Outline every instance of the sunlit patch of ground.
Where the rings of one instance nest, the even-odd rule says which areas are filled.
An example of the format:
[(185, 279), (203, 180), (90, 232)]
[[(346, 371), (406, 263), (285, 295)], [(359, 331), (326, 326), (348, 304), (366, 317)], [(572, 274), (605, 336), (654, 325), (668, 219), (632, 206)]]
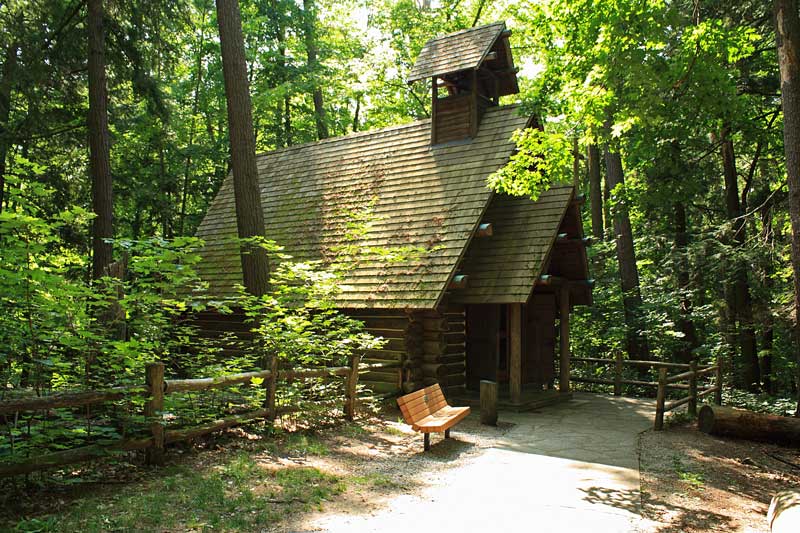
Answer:
[(660, 524), (653, 530), (662, 533), (689, 533), (713, 531), (726, 532), (769, 532), (766, 515), (771, 497), (781, 490), (800, 486), (800, 451), (768, 444), (732, 439), (725, 439), (703, 434), (690, 424), (671, 428), (662, 432), (650, 432), (643, 434), (640, 443), (640, 464), (644, 515)]

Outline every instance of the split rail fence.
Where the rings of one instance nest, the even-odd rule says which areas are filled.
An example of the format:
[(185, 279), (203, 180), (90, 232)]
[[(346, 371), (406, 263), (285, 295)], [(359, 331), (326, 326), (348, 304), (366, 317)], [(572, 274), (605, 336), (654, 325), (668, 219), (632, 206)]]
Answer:
[[(0, 464), (0, 477), (24, 474), (48, 468), (81, 462), (123, 451), (145, 450), (147, 463), (160, 464), (164, 461), (165, 445), (172, 443), (187, 440), (259, 419), (272, 420), (281, 415), (303, 410), (296, 406), (276, 406), (277, 380), (295, 380), (318, 378), (345, 378), (345, 386), (343, 411), (346, 419), (353, 420), (357, 405), (357, 387), (359, 373), (379, 369), (399, 368), (399, 362), (362, 364), (360, 355), (351, 357), (349, 366), (286, 370), (278, 369), (275, 357), (269, 369), (200, 379), (165, 379), (163, 362), (147, 365), (145, 384), (116, 387), (105, 390), (53, 394), (48, 396), (14, 399), (0, 402), (0, 416), (24, 412), (70, 407), (79, 407), (120, 400), (130, 396), (145, 395), (144, 414), (149, 423), (149, 435), (136, 438), (123, 439), (109, 444), (96, 444), (32, 457), (24, 461)], [(180, 392), (208, 390), (252, 382), (253, 379), (261, 379), (268, 393), (262, 408), (234, 415), (197, 426), (168, 430), (161, 415), (166, 395)]]
[[(722, 402), (722, 373), (719, 364), (699, 368), (696, 361), (686, 364), (644, 360), (634, 360), (624, 359), (619, 351), (613, 359), (607, 358), (590, 358), (572, 357), (571, 362), (613, 365), (613, 379), (574, 376), (570, 376), (570, 381), (608, 385), (612, 385), (615, 396), (623, 395), (623, 385), (630, 385), (656, 388), (656, 410), (654, 424), (654, 430), (663, 430), (664, 414), (686, 404), (689, 415), (696, 416), (698, 400), (714, 393), (714, 402), (720, 406)], [(650, 367), (658, 369), (658, 381), (651, 381), (625, 379), (622, 371), (625, 366)], [(686, 391), (686, 396), (667, 402), (667, 393), (669, 389)], [(713, 384), (703, 387), (699, 387), (698, 380), (712, 374), (715, 378)], [(681, 370), (678, 374), (668, 375), (669, 370)]]

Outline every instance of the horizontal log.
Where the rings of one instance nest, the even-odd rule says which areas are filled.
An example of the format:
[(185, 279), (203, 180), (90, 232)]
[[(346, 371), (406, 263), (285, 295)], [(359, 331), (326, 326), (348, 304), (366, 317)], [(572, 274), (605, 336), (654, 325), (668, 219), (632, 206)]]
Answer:
[[(413, 392), (420, 389), (424, 387), (421, 379), (417, 381), (407, 381), (403, 383), (403, 392), (408, 393)], [(378, 392), (377, 388), (372, 391)]]
[[(391, 351), (406, 351), (409, 339), (387, 339), (387, 341), (384, 345), (384, 348)], [(411, 343), (409, 343), (409, 348), (411, 348)]]
[(197, 391), (228, 386), (250, 382), (253, 378), (267, 379), (272, 376), (270, 370), (257, 371), (226, 375), (209, 378), (169, 380), (165, 380), (165, 394), (188, 391)]
[(364, 380), (372, 382), (397, 383), (399, 378), (398, 374), (401, 370), (396, 370), (369, 371), (360, 375), (360, 380)]
[(691, 395), (669, 403), (664, 404), (664, 413), (686, 404), (697, 398)]
[(144, 385), (130, 385), (103, 390), (67, 393), (58, 393), (46, 396), (13, 399), (0, 402), (0, 415), (14, 413), (20, 411), (31, 411), (69, 407), (74, 407), (119, 400), (131, 395), (148, 393), (148, 388)]
[(128, 439), (105, 445), (93, 445), (37, 456), (23, 462), (0, 464), (0, 477), (5, 477), (30, 473), (35, 471), (107, 457), (112, 454), (120, 452), (139, 450), (152, 446), (153, 438), (144, 438), (142, 439)]
[(571, 360), (573, 362), (584, 362), (597, 363), (612, 364), (616, 361), (613, 359), (598, 358), (584, 357), (572, 357)]
[(675, 383), (681, 381), (691, 378), (695, 373), (691, 371), (688, 371), (668, 377), (666, 381), (667, 384)]
[(447, 318), (441, 317), (437, 317), (435, 318), (423, 318), (422, 320), (423, 326), (425, 331), (438, 332), (442, 332), (450, 330)]
[(716, 372), (717, 368), (715, 365), (714, 365), (697, 370), (696, 374), (698, 377)]
[(466, 356), (463, 351), (459, 353), (449, 354), (434, 354), (426, 355), (422, 358), (423, 363), (434, 364), (438, 363), (441, 364), (446, 364), (459, 362), (463, 362), (466, 360)]
[(389, 350), (367, 350), (364, 354), (364, 359), (392, 360), (398, 360), (405, 355), (405, 351)]
[(359, 380), (359, 385), (363, 385), (367, 389), (377, 394), (390, 393), (395, 393), (400, 390), (396, 382), (392, 383), (386, 382), (374, 382), (363, 380)]
[(447, 345), (443, 338), (435, 341), (423, 341), (424, 354), (441, 354), (446, 352)]
[(658, 386), (658, 382), (653, 382), (637, 380), (621, 380), (620, 382), (623, 384), (627, 385), (642, 386)]
[[(662, 362), (658, 361), (636, 360), (623, 359), (623, 364), (637, 366), (651, 366), (655, 368), (689, 369), (689, 365), (687, 364)], [(579, 357), (572, 357), (570, 361), (577, 362), (587, 362), (609, 364), (615, 363), (615, 359), (605, 358)]]
[(423, 341), (438, 341), (443, 338), (444, 332), (442, 331), (435, 331), (425, 330), (423, 336)]
[(710, 394), (715, 393), (720, 390), (720, 387), (716, 386), (715, 387), (711, 387), (698, 392), (697, 397), (698, 399), (706, 396)]
[(369, 363), (362, 363), (359, 367), (359, 372), (375, 369), (386, 369), (395, 368), (400, 369), (401, 365), (399, 361), (393, 362)]
[(245, 423), (256, 419), (269, 417), (270, 413), (270, 409), (261, 409), (217, 420), (197, 426), (189, 428), (173, 430), (167, 430), (165, 433), (165, 443), (172, 443), (195, 438), (210, 433)]
[(464, 374), (456, 375), (443, 376), (439, 378), (431, 377), (425, 377), (423, 381), (424, 386), (428, 386), (438, 384), (443, 388), (457, 386), (462, 386), (466, 383), (466, 378)]
[(407, 334), (406, 330), (392, 329), (371, 329), (367, 328), (366, 331), (370, 334), (376, 337), (381, 337), (385, 339), (396, 339), (403, 340)]
[(704, 405), (700, 410), (698, 416), (698, 429), (703, 432), (723, 436), (728, 436), (761, 441), (785, 443), (796, 445), (800, 442), (800, 419), (796, 418), (754, 412), (746, 410), (720, 406)]
[(594, 378), (587, 378), (574, 376), (570, 376), (570, 380), (577, 382), (588, 383), (603, 384), (612, 385), (616, 382), (614, 380)]
[(466, 336), (464, 332), (449, 332), (444, 334), (444, 339), (448, 345), (455, 344), (466, 344)]
[(350, 367), (344, 366), (339, 367), (328, 367), (317, 369), (280, 370), (278, 374), (278, 378), (291, 379), (303, 379), (336, 376), (346, 376), (351, 371)]
[(411, 322), (407, 319), (409, 318), (379, 317), (368, 319), (361, 319), (364, 323), (367, 330), (379, 329), (392, 330), (407, 330)]
[(651, 366), (657, 368), (689, 369), (691, 367), (687, 364), (663, 362), (659, 361), (639, 360), (629, 360), (623, 359), (623, 364), (633, 365), (638, 366)]
[(465, 343), (460, 343), (458, 344), (447, 344), (446, 348), (443, 355), (465, 354)]
[(423, 364), (422, 367), (424, 375), (427, 376), (441, 377), (454, 374), (464, 374), (466, 366), (463, 362), (457, 362), (452, 364), (440, 364), (436, 363), (432, 364)]

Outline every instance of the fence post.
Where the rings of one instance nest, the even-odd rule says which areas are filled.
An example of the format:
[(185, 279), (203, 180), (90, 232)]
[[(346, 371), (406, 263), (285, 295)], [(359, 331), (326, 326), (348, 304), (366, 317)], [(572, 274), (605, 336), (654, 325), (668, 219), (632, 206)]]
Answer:
[(689, 379), (689, 391), (690, 399), (688, 403), (688, 412), (693, 417), (697, 416), (697, 360), (693, 360), (689, 362), (691, 375)]
[(146, 460), (147, 464), (156, 465), (161, 465), (164, 461), (164, 426), (161, 421), (161, 412), (164, 406), (164, 393), (165, 389), (164, 376), (164, 363), (153, 363), (146, 366), (146, 383), (149, 389), (149, 397), (144, 406), (144, 416), (150, 420), (150, 427), (153, 438), (153, 446), (146, 449)]
[(616, 351), (615, 356), (614, 386), (614, 395), (618, 396), (622, 395), (622, 378), (623, 366), (622, 351)]
[(657, 432), (663, 429), (664, 415), (664, 410), (666, 391), (667, 369), (663, 367), (659, 369), (659, 374), (657, 395), (656, 404), (656, 412), (654, 428)]
[(359, 374), (359, 370), (361, 355), (357, 353), (351, 354), (350, 365), (350, 371), (347, 376), (345, 386), (346, 386), (345, 397), (345, 418), (350, 421), (354, 420), (356, 408), (356, 392)]
[(722, 366), (720, 361), (718, 359), (716, 367), (716, 381), (715, 386), (718, 388), (715, 392), (715, 405), (722, 405), (722, 393), (723, 379)]
[(267, 423), (271, 425), (275, 419), (277, 414), (276, 409), (276, 397), (278, 374), (278, 355), (274, 352), (270, 358), (270, 375), (267, 381), (267, 391), (266, 408), (268, 411)]

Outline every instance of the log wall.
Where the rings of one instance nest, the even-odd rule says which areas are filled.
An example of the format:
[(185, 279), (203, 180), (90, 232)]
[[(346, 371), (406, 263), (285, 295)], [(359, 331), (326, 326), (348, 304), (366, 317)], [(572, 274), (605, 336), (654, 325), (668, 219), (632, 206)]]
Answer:
[(423, 387), (422, 360), (423, 351), (422, 338), (422, 324), (414, 314), (399, 310), (376, 310), (356, 309), (354, 310), (342, 310), (345, 314), (364, 323), (366, 331), (387, 341), (383, 348), (378, 350), (370, 350), (365, 353), (362, 361), (366, 363), (375, 363), (393, 361), (401, 363), (402, 371), (387, 369), (366, 373), (360, 377), (360, 382), (375, 393), (391, 393), (410, 392)]
[[(403, 370), (383, 369), (367, 372), (361, 376), (360, 382), (375, 393), (407, 393), (438, 382), (446, 394), (457, 394), (464, 391), (466, 380), (466, 354), (465, 305), (444, 303), (438, 311), (419, 311), (360, 309), (344, 309), (343, 313), (364, 323), (367, 332), (386, 339), (386, 343), (382, 349), (367, 351), (361, 360), (365, 363), (399, 362)], [(193, 320), (204, 336), (218, 336), (233, 332), (241, 339), (249, 336), (243, 315), (222, 316), (215, 313), (204, 313)], [(227, 356), (241, 352), (241, 347), (232, 347), (225, 350)]]
[(465, 307), (461, 305), (443, 303), (437, 311), (424, 311), (416, 313), (423, 326), (423, 346), (424, 350), (422, 368), (424, 385), (440, 384), (446, 395), (460, 394), (464, 392), (466, 381), (466, 354)]

